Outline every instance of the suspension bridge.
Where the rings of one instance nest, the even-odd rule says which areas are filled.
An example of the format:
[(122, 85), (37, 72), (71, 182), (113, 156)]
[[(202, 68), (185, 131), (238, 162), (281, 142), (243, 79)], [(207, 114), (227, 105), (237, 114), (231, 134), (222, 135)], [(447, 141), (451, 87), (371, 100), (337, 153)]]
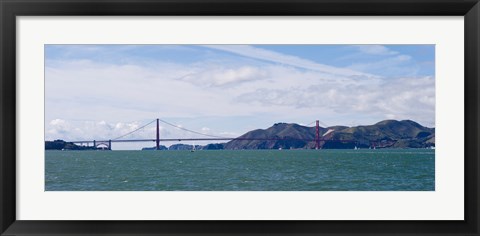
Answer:
[[(322, 141), (354, 142), (353, 140), (335, 140), (326, 138), (328, 135), (334, 132), (334, 130), (329, 130), (320, 136), (320, 123), (319, 119), (306, 126), (309, 126), (315, 122), (315, 139), (306, 139), (290, 137), (254, 138), (232, 137), (224, 137), (202, 133), (179, 126), (158, 118), (132, 131), (112, 139), (90, 140), (68, 141), (77, 144), (89, 146), (91, 144), (96, 148), (104, 148), (108, 150), (112, 149), (112, 143), (146, 142), (155, 142), (155, 149), (160, 151), (160, 142), (185, 141), (222, 141), (243, 140), (254, 141), (252, 140), (269, 141), (280, 141), (293, 140), (309, 142), (315, 142), (315, 148), (320, 150), (320, 145)], [(195, 134), (204, 136), (204, 138), (160, 138), (160, 122), (173, 127)], [(123, 139), (123, 138), (141, 130), (147, 126), (155, 122), (156, 120), (156, 137), (149, 139)]]

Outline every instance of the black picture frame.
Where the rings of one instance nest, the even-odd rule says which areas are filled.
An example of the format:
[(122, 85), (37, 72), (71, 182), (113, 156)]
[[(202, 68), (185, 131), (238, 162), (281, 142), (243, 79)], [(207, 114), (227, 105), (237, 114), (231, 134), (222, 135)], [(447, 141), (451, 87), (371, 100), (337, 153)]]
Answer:
[[(1, 73), (0, 116), (0, 180), (1, 184), (0, 203), (0, 235), (187, 235), (201, 234), (238, 235), (353, 235), (357, 234), (370, 235), (480, 235), (479, 222), (479, 132), (478, 128), (479, 100), (480, 14), (480, 0), (312, 0), (169, 0), (106, 0), (102, 1), (82, 0), (59, 1), (55, 0), (0, 0), (1, 28), (0, 69)], [(464, 16), (465, 24), (465, 155), (465, 220), (461, 221), (28, 221), (16, 220), (16, 16), (86, 16), (115, 16), (188, 15), (247, 15), (285, 16), (302, 15), (363, 15), (376, 16), (380, 15), (425, 16), (449, 15)]]

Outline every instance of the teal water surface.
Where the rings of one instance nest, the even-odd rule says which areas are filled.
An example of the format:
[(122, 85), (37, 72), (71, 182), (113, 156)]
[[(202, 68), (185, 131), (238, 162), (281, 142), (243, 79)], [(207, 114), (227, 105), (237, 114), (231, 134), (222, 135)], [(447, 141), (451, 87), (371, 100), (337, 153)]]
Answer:
[(51, 191), (356, 191), (435, 191), (435, 150), (419, 149), (389, 149), (368, 150), (359, 150), (213, 150), (209, 151), (201, 150), (195, 152), (185, 151), (45, 151), (45, 191)]

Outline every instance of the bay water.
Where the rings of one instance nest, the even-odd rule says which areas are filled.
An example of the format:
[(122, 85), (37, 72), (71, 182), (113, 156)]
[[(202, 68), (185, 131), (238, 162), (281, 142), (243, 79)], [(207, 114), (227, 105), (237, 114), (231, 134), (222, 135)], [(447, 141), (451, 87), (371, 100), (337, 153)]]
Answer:
[(435, 150), (423, 149), (364, 149), (362, 150), (198, 150), (194, 152), (188, 151), (45, 151), (45, 191), (52, 191), (435, 191)]

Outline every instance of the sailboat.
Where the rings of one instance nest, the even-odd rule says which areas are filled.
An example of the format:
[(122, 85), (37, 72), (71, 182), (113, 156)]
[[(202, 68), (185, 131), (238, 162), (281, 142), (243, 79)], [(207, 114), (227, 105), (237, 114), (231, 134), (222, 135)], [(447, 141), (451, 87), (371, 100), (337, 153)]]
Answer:
[(191, 152), (195, 152), (195, 144), (193, 144), (192, 147)]

